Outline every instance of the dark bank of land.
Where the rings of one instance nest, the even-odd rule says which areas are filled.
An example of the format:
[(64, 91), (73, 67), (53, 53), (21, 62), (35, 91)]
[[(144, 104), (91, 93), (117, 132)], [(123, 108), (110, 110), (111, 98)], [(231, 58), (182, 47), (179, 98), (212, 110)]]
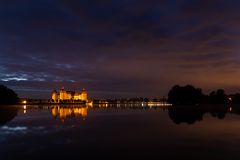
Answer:
[(0, 85), (0, 105), (1, 105), (28, 104), (83, 104), (90, 103), (90, 102), (96, 104), (139, 104), (139, 106), (149, 104), (153, 105), (156, 104), (160, 103), (165, 104), (171, 104), (177, 106), (185, 105), (194, 106), (198, 105), (198, 106), (206, 104), (214, 105), (214, 104), (218, 105), (224, 104), (222, 105), (231, 104), (240, 104), (240, 93), (233, 94), (229, 95), (227, 95), (223, 89), (217, 89), (216, 91), (212, 91), (211, 93), (207, 95), (202, 93), (202, 89), (194, 87), (195, 86), (190, 85), (182, 86), (176, 85), (171, 88), (168, 93), (168, 98), (158, 98), (160, 99), (154, 98), (153, 99), (147, 98), (133, 98), (125, 99), (127, 98), (115, 99), (103, 99), (105, 100), (93, 99), (89, 100), (89, 102), (82, 101), (62, 101), (59, 103), (54, 103), (49, 99), (19, 99), (17, 94), (12, 90), (3, 85)]
[(172, 87), (168, 94), (168, 102), (174, 105), (193, 105), (212, 104), (221, 104), (225, 105), (230, 103), (231, 104), (240, 104), (240, 94), (238, 93), (227, 95), (223, 89), (218, 89), (215, 91), (210, 92), (210, 94), (208, 95), (202, 93), (202, 89), (194, 87), (195, 86), (190, 85), (182, 86), (176, 85)]

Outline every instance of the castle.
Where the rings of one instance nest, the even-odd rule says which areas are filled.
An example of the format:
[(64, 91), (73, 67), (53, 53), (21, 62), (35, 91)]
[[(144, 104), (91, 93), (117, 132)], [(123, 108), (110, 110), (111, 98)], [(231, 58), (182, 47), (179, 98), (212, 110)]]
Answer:
[(89, 100), (87, 98), (87, 93), (85, 89), (83, 88), (84, 89), (80, 92), (72, 91), (66, 91), (63, 86), (62, 88), (59, 92), (59, 93), (55, 90), (53, 90), (52, 95), (52, 101), (58, 103), (56, 102), (67, 101), (73, 101), (77, 100), (81, 101), (85, 101)]

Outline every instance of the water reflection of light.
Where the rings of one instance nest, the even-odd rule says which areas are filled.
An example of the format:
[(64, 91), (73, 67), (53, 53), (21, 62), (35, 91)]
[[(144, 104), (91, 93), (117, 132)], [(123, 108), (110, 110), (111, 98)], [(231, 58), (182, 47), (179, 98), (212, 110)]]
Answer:
[(23, 113), (26, 114), (27, 110), (27, 106), (25, 104), (23, 107)]
[(94, 104), (94, 106), (96, 106), (100, 108), (104, 108), (115, 107), (119, 108), (123, 107), (127, 108), (128, 107), (138, 107), (142, 108), (149, 107), (149, 108), (156, 107), (168, 107), (172, 106), (172, 104), (165, 102), (153, 102), (149, 101), (151, 102), (126, 102), (120, 103), (122, 102), (113, 103), (103, 102)]
[(52, 115), (54, 118), (57, 117), (58, 113), (58, 107), (54, 106), (52, 109)]
[(161, 106), (165, 107), (163, 106), (172, 106), (172, 104), (161, 102), (149, 102), (148, 101), (147, 106), (152, 107)]
[(54, 106), (52, 109), (52, 115), (54, 118), (59, 117), (63, 122), (66, 118), (71, 117), (82, 117), (83, 120), (85, 120), (87, 116), (87, 107), (70, 107), (66, 108), (57, 106)]

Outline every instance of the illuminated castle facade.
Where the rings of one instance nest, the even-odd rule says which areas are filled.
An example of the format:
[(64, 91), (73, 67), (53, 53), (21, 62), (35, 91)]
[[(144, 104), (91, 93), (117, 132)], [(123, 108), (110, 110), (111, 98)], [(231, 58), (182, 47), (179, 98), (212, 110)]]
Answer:
[(71, 91), (66, 91), (63, 86), (62, 89), (58, 92), (55, 90), (53, 90), (52, 95), (52, 101), (55, 102), (59, 102), (69, 100), (75, 101), (74, 100), (86, 101), (88, 100), (87, 97), (87, 93), (85, 89), (84, 88), (81, 92)]

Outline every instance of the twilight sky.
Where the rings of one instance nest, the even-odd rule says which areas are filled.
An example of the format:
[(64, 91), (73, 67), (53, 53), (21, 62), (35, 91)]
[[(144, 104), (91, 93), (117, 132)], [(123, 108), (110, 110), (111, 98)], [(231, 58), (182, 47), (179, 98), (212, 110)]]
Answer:
[(155, 97), (166, 96), (170, 88), (175, 84), (192, 84), (203, 89), (204, 94), (218, 88), (224, 88), (228, 93), (240, 91), (240, 0), (234, 0), (5, 0), (0, 0), (0, 84), (4, 84), (16, 91), (20, 97), (43, 98), (49, 98), (52, 89), (59, 89), (63, 86), (70, 90), (74, 88), (79, 89), (84, 87), (88, 90), (91, 97), (101, 98), (128, 97)]

